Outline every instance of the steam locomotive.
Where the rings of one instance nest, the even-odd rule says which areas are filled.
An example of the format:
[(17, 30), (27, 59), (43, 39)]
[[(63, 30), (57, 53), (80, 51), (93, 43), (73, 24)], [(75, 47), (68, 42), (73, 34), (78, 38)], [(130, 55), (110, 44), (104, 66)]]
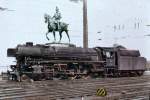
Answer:
[(25, 43), (27, 44), (19, 45), (15, 48), (8, 48), (7, 52), (7, 56), (10, 57), (15, 57), (16, 59), (16, 65), (10, 65), (11, 71), (8, 71), (9, 77), (9, 79), (20, 81), (21, 81), (28, 78), (30, 79), (37, 80), (58, 79), (72, 79), (85, 78), (108, 77), (112, 77), (133, 76), (141, 76), (145, 70), (146, 63), (146, 59), (145, 58), (140, 56), (140, 52), (137, 50), (129, 50), (122, 46), (106, 47), (85, 48), (79, 47), (74, 46), (76, 45), (70, 44), (56, 43), (42, 44), (38, 44), (34, 45), (32, 44), (34, 43), (30, 42)]

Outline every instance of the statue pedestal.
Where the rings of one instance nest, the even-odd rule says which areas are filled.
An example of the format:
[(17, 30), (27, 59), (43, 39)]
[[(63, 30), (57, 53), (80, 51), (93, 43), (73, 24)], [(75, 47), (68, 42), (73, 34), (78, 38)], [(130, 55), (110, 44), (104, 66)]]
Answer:
[(54, 43), (46, 43), (45, 45), (49, 46), (58, 47), (76, 47), (76, 45), (68, 43), (58, 43), (52, 42)]

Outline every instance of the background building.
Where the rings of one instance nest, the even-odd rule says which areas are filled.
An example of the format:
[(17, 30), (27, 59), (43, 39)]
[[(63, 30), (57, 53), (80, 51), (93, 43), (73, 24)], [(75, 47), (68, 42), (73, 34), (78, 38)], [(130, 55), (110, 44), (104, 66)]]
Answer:
[(146, 70), (149, 70), (150, 72), (150, 61), (147, 61)]

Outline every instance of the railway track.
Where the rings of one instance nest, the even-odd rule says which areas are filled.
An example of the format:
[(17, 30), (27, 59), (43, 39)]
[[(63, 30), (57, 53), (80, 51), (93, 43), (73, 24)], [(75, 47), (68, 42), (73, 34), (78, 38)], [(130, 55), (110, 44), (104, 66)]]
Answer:
[[(113, 78), (101, 79), (75, 80), (70, 80), (46, 81), (36, 82), (30, 83), (26, 82), (22, 83), (16, 82), (0, 82), (0, 100), (5, 100), (3, 99), (11, 100), (15, 98), (15, 99), (24, 100), (37, 100), (50, 99), (54, 100), (65, 99), (78, 98), (76, 97), (86, 96), (98, 98), (98, 100), (103, 100), (107, 98), (108, 99), (111, 97), (121, 99), (124, 97), (130, 98), (129, 97), (129, 95), (132, 97), (132, 95), (139, 93), (143, 93), (143, 91), (150, 92), (150, 77), (146, 77), (142, 76), (144, 77), (140, 77), (120, 78)], [(107, 89), (108, 95), (105, 97), (97, 97), (95, 96), (96, 92), (97, 89), (103, 87)], [(138, 93), (133, 93), (136, 92)]]

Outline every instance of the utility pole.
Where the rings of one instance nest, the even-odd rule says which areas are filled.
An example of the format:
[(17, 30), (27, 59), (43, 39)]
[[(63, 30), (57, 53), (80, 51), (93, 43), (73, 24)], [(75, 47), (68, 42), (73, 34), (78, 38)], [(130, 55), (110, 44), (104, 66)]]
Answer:
[(83, 46), (84, 48), (88, 48), (88, 25), (87, 12), (87, 0), (83, 0)]

